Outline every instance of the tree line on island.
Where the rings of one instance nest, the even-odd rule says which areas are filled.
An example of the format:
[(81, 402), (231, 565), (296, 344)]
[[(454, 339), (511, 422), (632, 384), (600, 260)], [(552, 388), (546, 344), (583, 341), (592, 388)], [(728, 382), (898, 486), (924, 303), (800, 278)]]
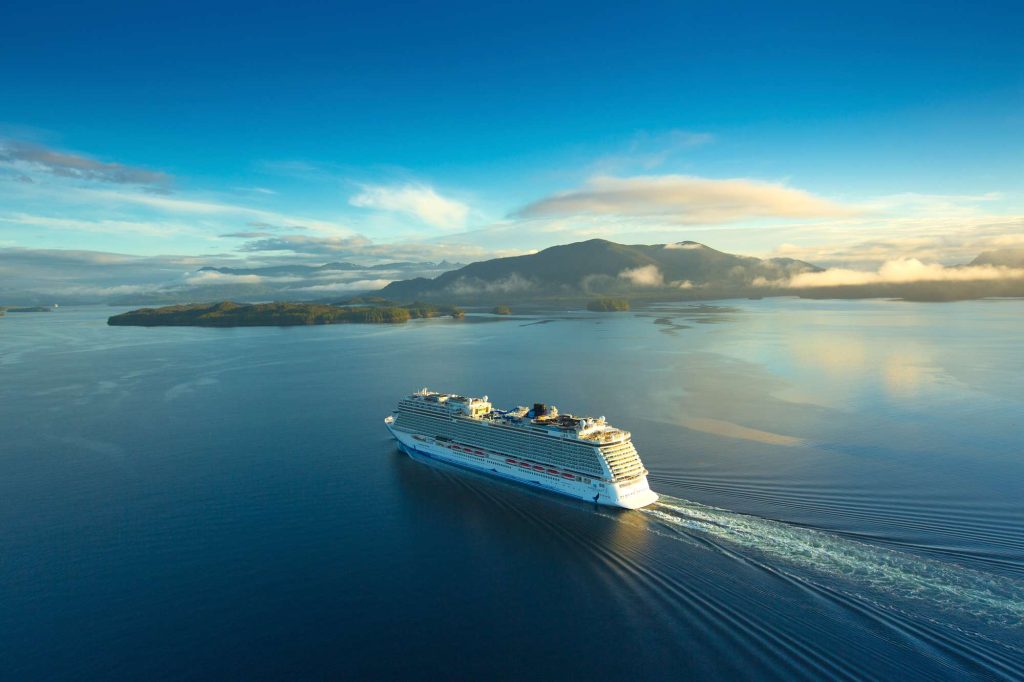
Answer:
[(112, 316), (108, 320), (108, 324), (114, 326), (194, 326), (217, 327), (254, 326), (286, 326), (361, 323), (393, 324), (406, 322), (411, 319), (432, 318), (448, 316), (459, 320), (465, 313), (458, 307), (418, 302), (401, 306), (386, 300), (386, 305), (341, 305), (279, 302), (271, 303), (243, 304), (226, 301), (225, 302), (176, 305), (153, 308), (143, 308)]
[[(296, 303), (284, 302), (247, 304), (231, 302), (179, 304), (154, 308), (141, 308), (108, 317), (109, 326), (190, 326), (213, 327), (263, 326), (291, 326), (359, 323), (366, 324), (394, 324), (416, 319), (447, 317), (461, 319), (466, 315), (462, 309), (454, 306), (419, 302), (403, 305), (378, 297), (355, 297), (339, 304)], [(601, 298), (590, 302), (586, 307), (592, 311), (629, 311), (629, 302), (623, 299)], [(498, 305), (491, 312), (497, 315), (511, 315), (510, 306)]]

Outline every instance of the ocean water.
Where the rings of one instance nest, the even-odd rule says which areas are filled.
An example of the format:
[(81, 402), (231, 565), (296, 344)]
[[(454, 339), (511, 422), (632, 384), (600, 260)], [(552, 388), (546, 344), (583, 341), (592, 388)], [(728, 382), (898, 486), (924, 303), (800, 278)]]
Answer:
[[(830, 302), (773, 299), (697, 305), (671, 303), (623, 315), (578, 312), (420, 321), (398, 326), (218, 329), (106, 327), (107, 307), (0, 317), (0, 677), (9, 679), (333, 677), (351, 679), (1023, 679), (1024, 670), (1024, 300), (923, 304), (884, 301)], [(602, 415), (631, 432), (662, 501), (640, 512), (600, 508), (445, 467), (414, 462), (398, 452), (381, 423), (401, 395), (422, 387), (488, 395), (500, 407), (546, 401), (565, 411)]]

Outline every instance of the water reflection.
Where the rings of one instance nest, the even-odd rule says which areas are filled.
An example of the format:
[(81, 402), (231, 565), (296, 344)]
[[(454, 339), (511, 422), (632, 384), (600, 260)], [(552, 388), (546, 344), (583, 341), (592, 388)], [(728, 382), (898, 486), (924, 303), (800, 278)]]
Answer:
[[(477, 325), (439, 319), (388, 327), (340, 326), (294, 329), (109, 329), (103, 311), (61, 312), (4, 324), (0, 353), (9, 355), (0, 387), (0, 511), (3, 515), (0, 628), (9, 633), (0, 656), (19, 679), (47, 678), (55, 656), (65, 677), (109, 675), (113, 655), (135, 656), (123, 670), (136, 678), (199, 660), (223, 662), (225, 649), (245, 653), (250, 667), (223, 676), (286, 670), (308, 663), (307, 676), (344, 669), (356, 677), (405, 679), (460, 662), (472, 677), (524, 677), (541, 668), (554, 676), (822, 679), (1013, 678), (1024, 666), (1019, 624), (1024, 608), (1024, 526), (1021, 522), (1020, 381), (1024, 368), (1019, 339), (1024, 302), (936, 305), (762, 300), (716, 307), (677, 305), (626, 314), (539, 314)], [(502, 407), (546, 399), (569, 411), (601, 415), (632, 432), (662, 503), (643, 512), (617, 512), (465, 472), (421, 464), (398, 452), (379, 422), (400, 395), (423, 385), (494, 397)]]
[(958, 346), (951, 346), (944, 330), (933, 326), (942, 322), (938, 319), (928, 319), (925, 313), (909, 311), (897, 316), (842, 315), (834, 312), (803, 314), (776, 303), (764, 310), (748, 312), (734, 334), (719, 335), (717, 352), (743, 359), (767, 369), (788, 384), (779, 395), (792, 400), (836, 408), (846, 409), (864, 400), (875, 400), (880, 395), (892, 402), (899, 403), (928, 397), (944, 390), (939, 384), (952, 374), (945, 365), (962, 363)]
[(706, 417), (693, 417), (681, 416), (678, 424), (688, 429), (725, 437), (742, 439), (774, 445), (797, 446), (806, 443), (803, 439), (744, 426), (723, 420)]

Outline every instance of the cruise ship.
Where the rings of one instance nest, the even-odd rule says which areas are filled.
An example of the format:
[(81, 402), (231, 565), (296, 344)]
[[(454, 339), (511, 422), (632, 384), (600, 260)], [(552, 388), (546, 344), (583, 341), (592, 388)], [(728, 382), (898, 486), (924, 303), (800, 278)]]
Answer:
[(397, 410), (385, 418), (385, 425), (404, 452), (417, 459), (433, 459), (599, 504), (634, 509), (653, 504), (659, 497), (649, 488), (645, 469), (631, 441), (631, 434), (608, 424), (603, 417), (594, 418), (560, 414), (557, 408), (540, 403), (511, 410), (494, 409), (487, 396), (478, 398), (430, 391), (425, 388), (400, 400)]

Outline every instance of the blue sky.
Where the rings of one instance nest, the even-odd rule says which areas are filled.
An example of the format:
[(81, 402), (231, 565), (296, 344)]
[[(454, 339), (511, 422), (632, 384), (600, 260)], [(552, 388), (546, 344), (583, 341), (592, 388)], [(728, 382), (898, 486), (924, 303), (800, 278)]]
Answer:
[(825, 264), (869, 266), (904, 254), (935, 262), (960, 262), (987, 248), (1024, 245), (1024, 41), (1019, 39), (1024, 10), (1012, 3), (644, 3), (603, 8), (597, 3), (210, 3), (202, 7), (160, 2), (56, 3), (7, 1), (0, 15), (0, 249), (86, 251), (229, 262), (474, 258), (527, 251), (594, 236), (629, 242), (700, 241), (731, 252), (802, 257)]

